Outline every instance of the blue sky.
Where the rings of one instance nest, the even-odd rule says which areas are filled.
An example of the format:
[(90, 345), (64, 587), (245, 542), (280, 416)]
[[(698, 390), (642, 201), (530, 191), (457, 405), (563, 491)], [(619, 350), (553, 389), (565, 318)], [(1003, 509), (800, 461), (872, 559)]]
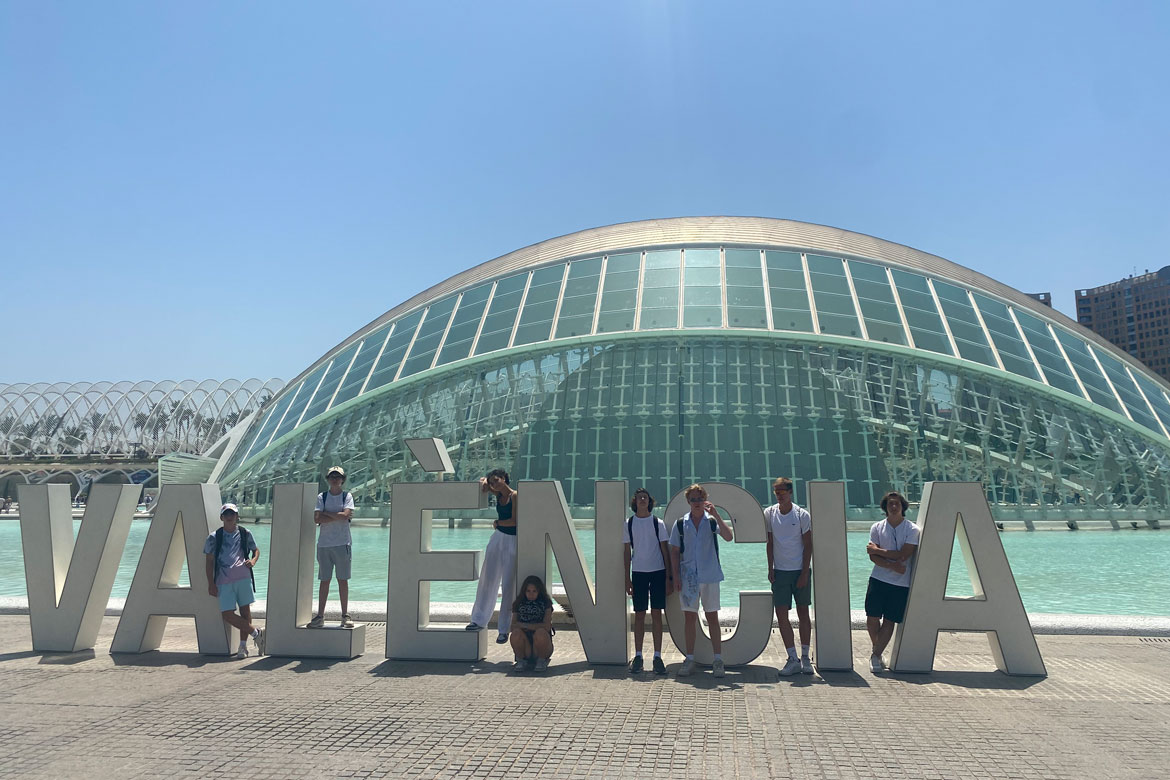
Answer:
[(0, 0), (0, 261), (5, 338), (0, 382), (294, 376), (341, 339), (410, 296), (465, 268), (546, 238), (604, 224), (656, 217), (720, 214), (791, 218), (847, 228), (936, 253), (1026, 291), (1050, 290), (1060, 310), (1071, 312), (1074, 290), (1166, 265), (1170, 235), (1169, 6), (1163, 3), (498, 2), (494, 3), (61, 3)]

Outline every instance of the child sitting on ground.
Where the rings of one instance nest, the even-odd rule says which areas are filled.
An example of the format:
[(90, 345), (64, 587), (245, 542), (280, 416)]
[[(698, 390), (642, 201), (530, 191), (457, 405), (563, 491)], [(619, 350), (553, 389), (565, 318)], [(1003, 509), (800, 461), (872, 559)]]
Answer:
[(510, 640), (515, 656), (514, 671), (521, 672), (531, 668), (538, 672), (546, 671), (553, 651), (552, 602), (540, 577), (531, 574), (524, 580), (519, 594), (512, 605), (512, 623)]

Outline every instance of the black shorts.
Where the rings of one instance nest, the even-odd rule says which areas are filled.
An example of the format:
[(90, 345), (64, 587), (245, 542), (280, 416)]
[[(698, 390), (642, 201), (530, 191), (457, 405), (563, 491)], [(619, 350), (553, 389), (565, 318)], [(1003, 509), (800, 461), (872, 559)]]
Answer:
[(666, 609), (666, 594), (665, 590), (666, 576), (666, 571), (663, 569), (655, 572), (644, 572), (634, 571), (631, 578), (633, 589), (632, 599), (635, 612), (646, 612), (649, 601), (649, 606), (654, 609)]
[(899, 623), (903, 621), (909, 593), (909, 587), (897, 586), (870, 577), (865, 600), (865, 612), (868, 617), (883, 617), (894, 623)]

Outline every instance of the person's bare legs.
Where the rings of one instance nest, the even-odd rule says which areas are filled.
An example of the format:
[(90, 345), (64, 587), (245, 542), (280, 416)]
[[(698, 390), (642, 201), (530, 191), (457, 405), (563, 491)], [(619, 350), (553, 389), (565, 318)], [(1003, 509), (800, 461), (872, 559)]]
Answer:
[(698, 612), (684, 611), (685, 619), (685, 637), (686, 655), (690, 656), (694, 654), (694, 650), (697, 630)]
[[(239, 607), (241, 617), (251, 628), (251, 620), (250, 605), (247, 605)], [(250, 637), (250, 629), (240, 628), (240, 637), (241, 641), (245, 641)]]
[(811, 622), (809, 606), (797, 604), (796, 609), (798, 618), (799, 634), (800, 642), (802, 646), (808, 646), (811, 642)]
[(705, 613), (714, 654), (718, 655), (721, 654), (721, 634), (718, 615), (718, 611), (714, 611)]
[(645, 611), (634, 612), (634, 641), (636, 654), (641, 654), (644, 642), (645, 626)]
[(532, 648), (524, 631), (518, 628), (514, 628), (510, 633), (510, 643), (516, 658), (521, 660), (526, 659), (532, 655)]
[(538, 659), (549, 659), (553, 651), (553, 647), (550, 634), (546, 629), (541, 628), (535, 630), (533, 635), (532, 650), (535, 655)]
[(866, 628), (871, 640), (871, 644), (873, 649), (871, 654), (878, 654), (879, 635), (881, 628), (881, 617), (867, 616), (866, 621)]
[(795, 638), (789, 615), (789, 609), (776, 606), (775, 610), (780, 634), (781, 634), (783, 644), (786, 650), (794, 648)]
[(321, 580), (319, 588), (319, 606), (317, 614), (322, 617), (324, 616), (326, 607), (327, 599), (330, 587), (331, 580)]
[(339, 580), (339, 597), (341, 605), (341, 611), (343, 616), (348, 614), (348, 580)]
[(242, 636), (250, 636), (254, 629), (250, 622), (242, 616), (238, 615), (233, 611), (223, 611), (221, 614), (224, 621), (241, 631)]
[(882, 655), (892, 637), (896, 624), (892, 621), (886, 618), (881, 624), (873, 641), (873, 655), (878, 656)]
[[(660, 654), (662, 649), (663, 633), (663, 618), (661, 609), (652, 609), (652, 621), (653, 643), (655, 652)], [(641, 649), (641, 641), (637, 647)]]

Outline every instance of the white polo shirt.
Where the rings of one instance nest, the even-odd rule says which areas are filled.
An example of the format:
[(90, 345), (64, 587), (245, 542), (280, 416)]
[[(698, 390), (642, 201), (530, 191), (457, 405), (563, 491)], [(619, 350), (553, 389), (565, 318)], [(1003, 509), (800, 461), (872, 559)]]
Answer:
[[(905, 519), (895, 527), (892, 526), (884, 519), (871, 525), (870, 540), (883, 550), (898, 551), (906, 544), (918, 545), (920, 538), (920, 528), (914, 523)], [(890, 569), (881, 567), (875, 564), (871, 576), (874, 579), (901, 587), (909, 587), (914, 559), (912, 557), (904, 562), (905, 572), (900, 574)]]
[(645, 518), (631, 516), (623, 526), (623, 543), (631, 543), (630, 534), (631, 520), (633, 532), (633, 553), (631, 563), (632, 570), (638, 572), (656, 572), (667, 568), (660, 546), (660, 542), (668, 541), (669, 535), (662, 520), (652, 515)]
[(773, 504), (765, 509), (768, 533), (773, 537), (773, 569), (785, 571), (800, 571), (803, 567), (803, 555), (804, 549), (803, 534), (811, 530), (811, 517), (807, 511), (794, 503), (788, 513), (781, 513), (778, 504)]

